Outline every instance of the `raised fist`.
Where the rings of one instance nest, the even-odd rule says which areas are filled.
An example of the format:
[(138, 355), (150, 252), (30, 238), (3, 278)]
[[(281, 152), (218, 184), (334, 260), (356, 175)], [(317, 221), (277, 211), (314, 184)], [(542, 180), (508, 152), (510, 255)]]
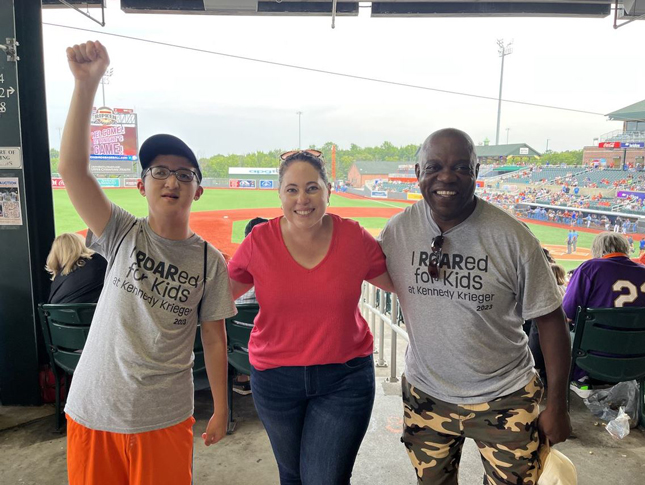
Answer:
[(98, 83), (104, 74), (110, 62), (106, 48), (98, 41), (95, 42), (90, 41), (67, 48), (66, 52), (70, 69), (76, 80), (81, 81), (93, 81)]

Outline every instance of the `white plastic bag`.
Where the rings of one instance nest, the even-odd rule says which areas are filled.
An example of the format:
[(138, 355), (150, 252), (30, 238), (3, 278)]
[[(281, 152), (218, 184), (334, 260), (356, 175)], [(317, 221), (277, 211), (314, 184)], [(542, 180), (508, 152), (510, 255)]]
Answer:
[(630, 423), (629, 425), (630, 416), (625, 412), (625, 408), (621, 406), (618, 414), (616, 418), (611, 421), (607, 424), (606, 429), (610, 434), (613, 438), (617, 440), (622, 439), (630, 433)]
[(550, 448), (549, 443), (540, 445), (539, 453), (539, 459), (541, 466), (537, 485), (577, 485), (577, 471), (571, 460), (562, 453), (557, 450)]

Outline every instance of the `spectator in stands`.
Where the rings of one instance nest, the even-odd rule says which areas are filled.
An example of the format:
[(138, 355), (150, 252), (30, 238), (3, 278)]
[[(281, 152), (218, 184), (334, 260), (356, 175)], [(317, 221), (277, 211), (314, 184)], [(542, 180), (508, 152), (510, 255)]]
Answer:
[(242, 243), (229, 264), (234, 296), (241, 295), (255, 285), (260, 310), (249, 344), (249, 356), (252, 367), (251, 386), (256, 408), (268, 434), (277, 461), (281, 483), (314, 483), (347, 484), (361, 443), (369, 424), (375, 391), (372, 334), (357, 307), (364, 279), (387, 290), (392, 290), (382, 250), (372, 236), (356, 222), (326, 213), (330, 186), (321, 152), (314, 150), (299, 150), (282, 154), (279, 168), (278, 187), (284, 215), (256, 227)]
[[(529, 347), (531, 350), (534, 360), (535, 366), (546, 385), (548, 381), (547, 378), (544, 357), (541, 349), (539, 337), (539, 332), (537, 324), (532, 320), (530, 325), (529, 340)], [(547, 258), (550, 262), (550, 266), (556, 281), (559, 292), (562, 298), (565, 294), (567, 282), (566, 272), (564, 268), (551, 259)]]
[(575, 320), (576, 312), (578, 306), (594, 308), (602, 308), (618, 306), (645, 306), (645, 294), (639, 290), (645, 281), (645, 267), (630, 260), (628, 256), (629, 250), (629, 244), (626, 238), (622, 235), (611, 232), (604, 232), (597, 235), (593, 240), (591, 250), (593, 259), (584, 262), (574, 273), (568, 285), (563, 304), (566, 315), (571, 320)]
[[(257, 303), (255, 292), (255, 287), (253, 287), (243, 295), (235, 300), (236, 305), (247, 304), (253, 304)], [(245, 227), (245, 238), (248, 237), (252, 230), (256, 225), (268, 222), (268, 219), (260, 217), (255, 217), (249, 221)]]
[[(233, 390), (239, 394), (243, 395), (247, 395), (251, 393), (250, 382), (250, 377), (246, 375), (238, 375), (233, 384)], [(235, 305), (244, 305), (257, 304), (257, 301), (255, 293), (255, 288), (251, 288), (249, 291), (235, 300)], [(250, 234), (252, 230), (256, 225), (268, 222), (268, 219), (256, 217), (249, 221), (245, 227), (245, 239)]]
[(52, 304), (73, 303), (97, 303), (103, 287), (107, 263), (103, 257), (87, 247), (82, 236), (72, 233), (63, 233), (55, 238), (46, 262), (46, 270), (51, 274), (52, 282), (48, 303)]
[(62, 138), (58, 168), (76, 210), (89, 228), (88, 243), (108, 260), (108, 274), (66, 402), (68, 476), (70, 485), (141, 483), (160, 485), (189, 485), (192, 481), (193, 442), (193, 352), (196, 329), (200, 322), (205, 361), (215, 409), (202, 437), (206, 446), (218, 442), (227, 432), (227, 357), (224, 319), (236, 314), (223, 255), (190, 230), (189, 219), (192, 203), (202, 195), (201, 172), (195, 155), (184, 142), (171, 135), (154, 135), (141, 144), (139, 158), (143, 170), (137, 189), (147, 201), (149, 217), (137, 218), (109, 201), (89, 169), (90, 147), (90, 121), (96, 90), (109, 64), (107, 49), (97, 41), (67, 48), (67, 59), (75, 81), (71, 104)]
[[(645, 266), (632, 261), (628, 256), (629, 246), (627, 239), (622, 235), (612, 232), (604, 232), (597, 235), (593, 240), (591, 250), (593, 259), (584, 262), (573, 274), (568, 284), (563, 303), (563, 308), (569, 320), (575, 321), (578, 307), (593, 308), (606, 308), (630, 306), (639, 307), (645, 307), (645, 293), (639, 289), (645, 284)], [(572, 389), (576, 390), (582, 385), (586, 384), (583, 373), (577, 373), (576, 380)]]
[[(566, 406), (566, 394), (570, 356), (570, 344), (555, 280), (537, 240), (524, 225), (494, 206), (475, 196), (475, 182), (479, 171), (473, 140), (465, 133), (455, 129), (442, 129), (430, 135), (419, 150), (416, 172), (424, 198), (389, 220), (380, 236), (390, 275), (398, 293), (410, 339), (402, 383), (405, 414), (403, 439), (420, 483), (456, 483), (461, 450), (466, 436), (478, 440), (486, 474), (485, 483), (502, 483), (507, 476), (514, 483), (528, 483), (536, 476), (536, 453), (539, 431), (554, 444), (565, 440), (571, 431)], [(523, 326), (524, 320), (537, 320), (542, 340), (550, 386), (546, 408), (538, 418), (538, 406), (543, 392), (540, 380), (535, 371)], [(524, 416), (518, 428), (513, 424), (517, 415)], [(468, 426), (458, 417), (468, 415)]]

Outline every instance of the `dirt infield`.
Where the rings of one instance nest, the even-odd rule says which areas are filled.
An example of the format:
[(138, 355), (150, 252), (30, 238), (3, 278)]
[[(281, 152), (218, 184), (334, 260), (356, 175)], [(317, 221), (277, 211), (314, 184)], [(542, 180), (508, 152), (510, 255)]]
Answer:
[(561, 245), (551, 245), (545, 244), (542, 246), (549, 250), (552, 256), (556, 259), (563, 260), (567, 260), (582, 261), (587, 260), (591, 258), (591, 250), (587, 248), (577, 248), (576, 251), (570, 254), (567, 253), (567, 246)]
[[(233, 222), (241, 220), (247, 220), (255, 217), (274, 218), (282, 215), (282, 210), (278, 208), (262, 208), (258, 209), (245, 209), (199, 212), (193, 212), (190, 216), (190, 225), (193, 230), (224, 253), (232, 256), (240, 245), (231, 241), (232, 235)], [(331, 207), (326, 211), (346, 218), (363, 217), (378, 217), (389, 218), (404, 209), (400, 208), (346, 207)]]

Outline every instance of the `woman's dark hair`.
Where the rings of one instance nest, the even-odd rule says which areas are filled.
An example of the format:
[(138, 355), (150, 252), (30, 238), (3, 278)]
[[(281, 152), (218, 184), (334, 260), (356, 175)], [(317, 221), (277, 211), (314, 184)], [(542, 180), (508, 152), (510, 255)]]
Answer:
[(299, 151), (281, 161), (278, 172), (278, 187), (281, 188), (284, 174), (290, 165), (295, 162), (306, 162), (313, 166), (319, 173), (325, 185), (325, 186), (329, 183), (324, 160), (322, 157), (319, 157), (305, 151)]

